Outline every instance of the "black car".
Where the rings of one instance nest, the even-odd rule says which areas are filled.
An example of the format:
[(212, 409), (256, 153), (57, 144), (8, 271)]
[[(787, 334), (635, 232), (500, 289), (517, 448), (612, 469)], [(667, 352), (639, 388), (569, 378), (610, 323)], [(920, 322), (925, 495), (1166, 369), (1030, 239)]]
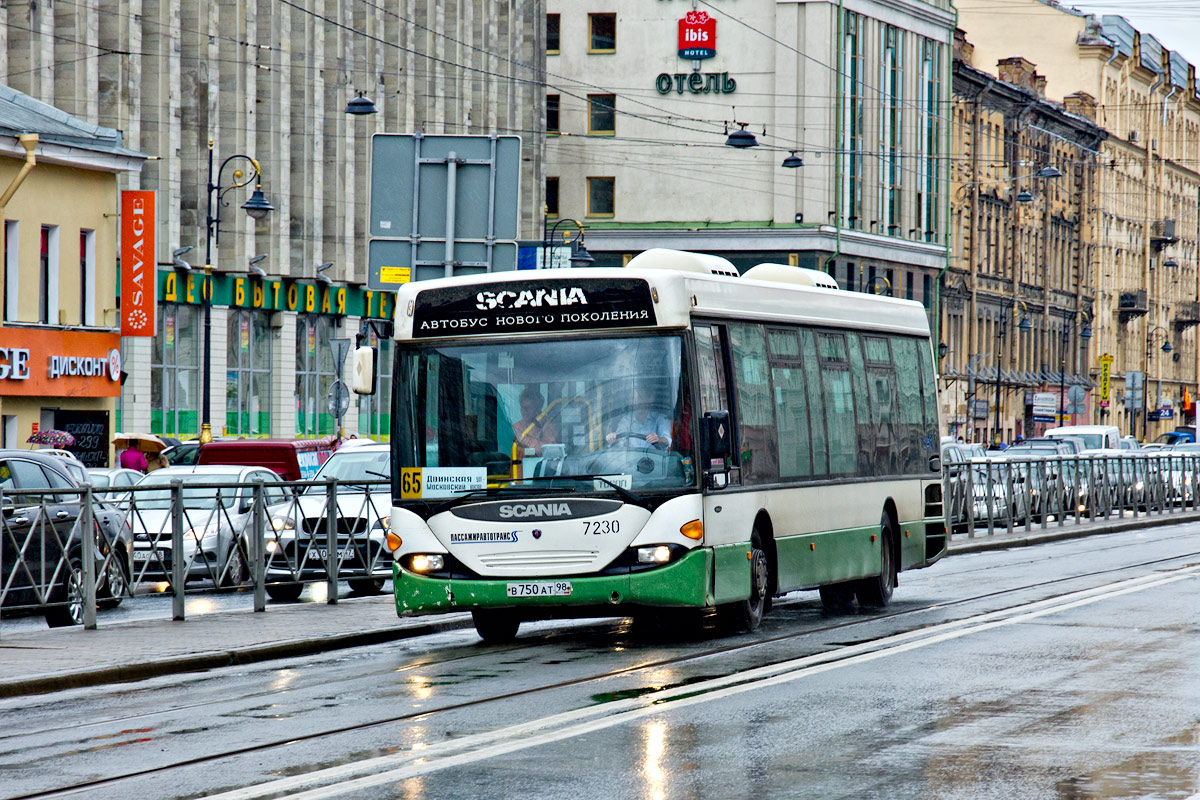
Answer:
[[(52, 627), (83, 623), (83, 577), (79, 529), (82, 505), (77, 484), (59, 458), (36, 451), (0, 450), (0, 606), (40, 609)], [(114, 606), (126, 591), (129, 568), (128, 542), (123, 515), (93, 503), (93, 541), (99, 603)]]

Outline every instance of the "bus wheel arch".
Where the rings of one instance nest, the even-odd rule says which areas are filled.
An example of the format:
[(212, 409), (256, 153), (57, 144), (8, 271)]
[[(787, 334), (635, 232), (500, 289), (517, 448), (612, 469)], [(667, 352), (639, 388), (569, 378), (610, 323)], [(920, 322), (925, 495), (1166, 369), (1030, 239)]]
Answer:
[(768, 569), (768, 584), (766, 598), (766, 610), (770, 610), (772, 598), (778, 594), (778, 559), (777, 548), (771, 518), (765, 509), (760, 509), (756, 517), (752, 530), (752, 539), (756, 531), (760, 538), (759, 544), (766, 556)]

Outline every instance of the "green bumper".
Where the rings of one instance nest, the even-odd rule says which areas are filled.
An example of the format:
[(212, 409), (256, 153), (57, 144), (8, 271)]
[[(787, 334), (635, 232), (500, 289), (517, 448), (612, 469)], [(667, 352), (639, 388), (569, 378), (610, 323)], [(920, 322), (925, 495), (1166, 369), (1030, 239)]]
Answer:
[[(576, 607), (609, 607), (614, 615), (620, 615), (622, 606), (704, 607), (713, 605), (713, 549), (697, 548), (675, 562), (659, 568), (622, 575), (585, 577), (465, 580), (436, 578), (413, 574), (393, 564), (397, 614), (404, 616), (486, 608), (557, 609)], [(507, 585), (514, 582), (546, 582), (568, 580), (572, 588), (570, 596), (512, 598), (508, 596)]]

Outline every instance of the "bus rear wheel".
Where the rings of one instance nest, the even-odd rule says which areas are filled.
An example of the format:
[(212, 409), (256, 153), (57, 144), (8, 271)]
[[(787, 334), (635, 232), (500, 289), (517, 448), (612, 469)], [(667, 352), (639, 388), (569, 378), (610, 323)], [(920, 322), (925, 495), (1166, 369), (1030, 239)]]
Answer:
[(894, 539), (891, 520), (886, 511), (882, 515), (880, 528), (881, 548), (881, 570), (879, 575), (857, 581), (854, 585), (854, 591), (861, 606), (886, 607), (890, 601), (896, 584), (896, 565), (894, 549)]
[(484, 642), (493, 644), (510, 642), (516, 637), (521, 621), (513, 614), (495, 610), (478, 609), (472, 611), (472, 617), (475, 629), (480, 637)]

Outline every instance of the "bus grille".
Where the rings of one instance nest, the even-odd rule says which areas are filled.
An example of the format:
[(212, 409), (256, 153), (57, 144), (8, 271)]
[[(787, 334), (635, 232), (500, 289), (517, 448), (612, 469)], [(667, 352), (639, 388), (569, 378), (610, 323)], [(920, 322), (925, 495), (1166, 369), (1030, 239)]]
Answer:
[(493, 568), (535, 568), (539, 567), (556, 568), (573, 568), (590, 566), (598, 556), (598, 551), (574, 551), (540, 552), (492, 554), (479, 556), (480, 563)]

